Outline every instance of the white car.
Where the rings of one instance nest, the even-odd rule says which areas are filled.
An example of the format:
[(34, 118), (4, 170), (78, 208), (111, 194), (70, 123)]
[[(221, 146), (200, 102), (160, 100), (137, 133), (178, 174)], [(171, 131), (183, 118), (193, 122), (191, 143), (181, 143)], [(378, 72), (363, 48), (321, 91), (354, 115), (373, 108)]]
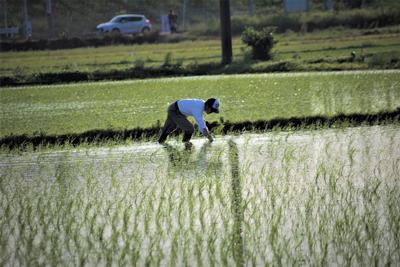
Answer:
[(151, 31), (152, 26), (150, 20), (143, 15), (137, 14), (126, 14), (124, 15), (120, 15), (113, 18), (108, 22), (100, 24), (97, 27), (98, 32), (101, 33), (124, 34), (132, 34), (143, 33), (145, 34)]

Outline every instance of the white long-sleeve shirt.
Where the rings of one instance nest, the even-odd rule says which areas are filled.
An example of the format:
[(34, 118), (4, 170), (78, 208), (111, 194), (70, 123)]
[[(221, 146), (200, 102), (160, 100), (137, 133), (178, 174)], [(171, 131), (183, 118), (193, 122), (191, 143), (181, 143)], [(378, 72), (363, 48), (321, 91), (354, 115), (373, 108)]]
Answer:
[(185, 99), (177, 101), (179, 110), (182, 114), (186, 116), (193, 116), (196, 122), (199, 127), (200, 131), (204, 134), (205, 130), (207, 127), (203, 118), (203, 114), (205, 106), (205, 101), (200, 99)]

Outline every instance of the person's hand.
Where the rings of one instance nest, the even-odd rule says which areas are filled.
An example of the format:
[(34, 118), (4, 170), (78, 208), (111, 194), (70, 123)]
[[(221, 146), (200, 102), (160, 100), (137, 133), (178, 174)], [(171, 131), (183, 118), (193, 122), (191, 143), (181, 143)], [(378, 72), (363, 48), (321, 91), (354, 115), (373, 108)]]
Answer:
[(203, 135), (207, 137), (210, 143), (214, 141), (212, 136), (207, 128), (203, 129)]

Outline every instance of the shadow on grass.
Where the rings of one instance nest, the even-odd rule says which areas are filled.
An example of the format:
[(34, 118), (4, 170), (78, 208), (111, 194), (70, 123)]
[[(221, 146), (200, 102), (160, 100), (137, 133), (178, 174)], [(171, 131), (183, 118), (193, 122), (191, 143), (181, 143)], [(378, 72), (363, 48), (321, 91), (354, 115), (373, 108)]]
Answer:
[[(315, 116), (305, 117), (277, 118), (269, 120), (246, 121), (240, 122), (213, 122), (207, 124), (210, 130), (217, 134), (225, 135), (231, 133), (251, 132), (270, 131), (276, 129), (289, 130), (304, 129), (312, 129), (338, 127), (351, 127), (363, 125), (370, 126), (383, 124), (400, 123), (400, 107), (393, 111), (388, 111), (371, 114), (362, 114), (358, 113), (350, 114), (341, 114), (334, 116)], [(30, 146), (34, 148), (41, 146), (54, 145), (62, 145), (67, 144), (75, 146), (87, 143), (94, 144), (104, 144), (110, 141), (141, 140), (155, 139), (159, 135), (161, 128), (159, 124), (146, 128), (138, 128), (123, 130), (113, 130), (107, 129), (101, 130), (93, 130), (81, 133), (66, 134), (60, 135), (49, 135), (43, 134), (35, 136), (23, 135), (15, 135), (4, 137), (0, 139), (0, 147), (9, 149), (24, 148)], [(177, 130), (176, 135), (181, 133)]]

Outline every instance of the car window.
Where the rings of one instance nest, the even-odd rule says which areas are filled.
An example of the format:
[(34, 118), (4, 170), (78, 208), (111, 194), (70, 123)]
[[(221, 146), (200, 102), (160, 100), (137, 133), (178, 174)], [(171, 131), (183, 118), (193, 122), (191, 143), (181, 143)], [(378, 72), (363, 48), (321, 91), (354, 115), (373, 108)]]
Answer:
[(132, 22), (137, 22), (142, 20), (142, 18), (140, 17), (127, 17), (127, 21)]
[(138, 16), (133, 16), (135, 17), (115, 17), (110, 21), (116, 23), (120, 23), (135, 22), (142, 21), (142, 17)]
[(122, 17), (115, 17), (109, 22), (112, 22), (116, 23), (120, 22), (121, 18)]

